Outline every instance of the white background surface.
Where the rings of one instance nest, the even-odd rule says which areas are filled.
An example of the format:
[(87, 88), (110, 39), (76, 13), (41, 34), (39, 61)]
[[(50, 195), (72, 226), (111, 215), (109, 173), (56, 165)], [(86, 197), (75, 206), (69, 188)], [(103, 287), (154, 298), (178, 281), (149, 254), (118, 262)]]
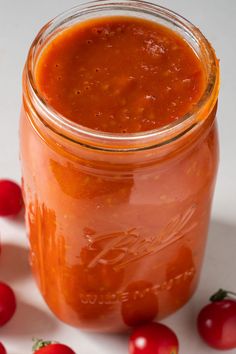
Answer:
[[(221, 146), (221, 162), (214, 203), (208, 246), (200, 285), (196, 294), (189, 304), (176, 314), (168, 318), (165, 322), (173, 328), (179, 336), (181, 348), (180, 354), (211, 354), (219, 352), (209, 349), (199, 338), (195, 329), (195, 318), (199, 310), (206, 302), (210, 294), (220, 287), (228, 288), (236, 291), (236, 135), (236, 19), (236, 0), (159, 0), (159, 4), (166, 6), (182, 14), (198, 26), (212, 43), (221, 62), (222, 80), (218, 114)], [(3, 251), (0, 260), (0, 279), (5, 281), (12, 285), (16, 292), (18, 301), (18, 311), (10, 323), (0, 330), (0, 341), (3, 341), (8, 349), (8, 354), (24, 354), (31, 353), (31, 337), (51, 338), (71, 345), (77, 354), (128, 354), (127, 337), (119, 335), (108, 335), (88, 334), (59, 323), (50, 313), (40, 296), (31, 276), (27, 261), (27, 242), (22, 217), (17, 220), (0, 220), (0, 232), (3, 243)], [(79, 1), (67, 0), (0, 0), (0, 178), (5, 177), (20, 180), (20, 170), (18, 158), (18, 120), (21, 101), (21, 74), (28, 48), (30, 44), (40, 27), (50, 19), (62, 11), (79, 3)], [(227, 353), (236, 353), (235, 349)]]

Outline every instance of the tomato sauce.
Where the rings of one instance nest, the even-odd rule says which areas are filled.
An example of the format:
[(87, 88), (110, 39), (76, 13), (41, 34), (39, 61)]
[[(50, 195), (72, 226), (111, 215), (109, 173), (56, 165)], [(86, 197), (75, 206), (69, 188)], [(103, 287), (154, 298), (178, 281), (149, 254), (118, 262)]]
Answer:
[[(76, 327), (99, 331), (120, 331), (154, 319), (160, 319), (175, 311), (185, 304), (192, 295), (198, 283), (205, 246), (218, 162), (218, 144), (215, 120), (218, 87), (216, 83), (209, 105), (201, 112), (201, 121), (196, 120), (194, 126), (177, 136), (168, 129), (165, 144), (155, 132), (149, 145), (144, 146), (133, 142), (131, 133), (149, 132), (181, 121), (184, 115), (197, 108), (207, 84), (207, 67), (185, 39), (172, 30), (159, 24), (140, 18), (113, 16), (83, 21), (56, 32), (44, 40), (36, 59), (32, 59), (32, 49), (25, 69), (23, 85), (24, 95), (20, 129), (21, 157), (27, 228), (31, 249), (30, 253), (31, 265), (41, 292), (50, 309), (63, 321)], [(34, 60), (32, 75), (38, 96), (44, 100), (45, 112), (32, 96), (29, 80), (29, 64)], [(84, 131), (92, 131), (99, 135), (99, 142), (80, 135), (72, 135), (68, 128), (74, 124)], [(126, 139), (126, 148), (109, 145), (115, 135)], [(60, 126), (46, 114), (49, 110), (60, 119)]]
[(206, 83), (204, 69), (201, 62), (189, 44), (176, 33), (154, 22), (136, 18), (111, 17), (94, 20), (70, 27), (51, 40), (40, 56), (36, 70), (36, 81), (39, 91), (47, 103), (67, 118), (86, 127), (102, 131), (117, 133), (133, 133), (156, 129), (174, 122), (190, 111), (202, 95)]

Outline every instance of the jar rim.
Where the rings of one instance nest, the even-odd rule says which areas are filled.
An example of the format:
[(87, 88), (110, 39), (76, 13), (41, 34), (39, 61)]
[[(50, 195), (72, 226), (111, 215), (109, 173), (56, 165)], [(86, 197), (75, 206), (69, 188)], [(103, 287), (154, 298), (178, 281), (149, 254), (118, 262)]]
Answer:
[[(93, 0), (88, 2), (78, 5), (62, 13), (46, 24), (40, 31), (33, 42), (30, 48), (25, 67), (24, 84), (32, 106), (43, 124), (59, 135), (73, 142), (81, 144), (88, 147), (100, 150), (117, 151), (128, 151), (148, 149), (164, 145), (176, 140), (203, 122), (215, 106), (217, 100), (219, 89), (219, 64), (214, 50), (211, 45), (199, 29), (186, 19), (173, 11), (166, 8), (144, 0)], [(154, 15), (157, 19), (163, 19), (174, 24), (186, 32), (199, 46), (204, 54), (207, 61), (207, 80), (205, 89), (201, 97), (191, 110), (174, 122), (157, 129), (134, 133), (115, 133), (99, 131), (92, 129), (71, 121), (57, 111), (47, 103), (37, 89), (34, 73), (37, 52), (39, 45), (42, 45), (49, 36), (55, 33), (56, 30), (73, 19), (77, 19), (82, 15), (93, 13), (98, 13), (109, 8), (115, 14), (115, 9), (128, 11), (126, 16), (129, 16), (129, 11)]]

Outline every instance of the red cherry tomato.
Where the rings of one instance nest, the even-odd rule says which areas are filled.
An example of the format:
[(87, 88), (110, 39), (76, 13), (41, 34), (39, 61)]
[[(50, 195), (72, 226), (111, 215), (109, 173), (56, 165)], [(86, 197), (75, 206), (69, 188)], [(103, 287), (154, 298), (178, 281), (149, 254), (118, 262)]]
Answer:
[(34, 354), (75, 354), (75, 352), (67, 346), (62, 344), (56, 343), (54, 344), (50, 344), (39, 349), (34, 352)]
[(6, 180), (0, 180), (0, 216), (13, 216), (18, 214), (22, 208), (23, 204), (23, 201), (21, 189), (18, 184), (12, 181)]
[(0, 354), (7, 354), (5, 348), (1, 342), (0, 345)]
[(9, 286), (4, 283), (0, 283), (0, 327), (7, 323), (12, 317), (15, 312), (16, 308), (16, 301), (15, 296), (13, 291)]
[(228, 299), (224, 299), (226, 300), (216, 301), (211, 303), (204, 307), (199, 314), (197, 322), (199, 332), (201, 336), (206, 342), (210, 346), (214, 348), (224, 350), (236, 348), (236, 301)]
[(159, 323), (152, 323), (136, 328), (130, 338), (129, 347), (129, 353), (132, 354), (178, 354), (179, 348), (178, 340), (175, 334), (171, 329), (164, 325)]

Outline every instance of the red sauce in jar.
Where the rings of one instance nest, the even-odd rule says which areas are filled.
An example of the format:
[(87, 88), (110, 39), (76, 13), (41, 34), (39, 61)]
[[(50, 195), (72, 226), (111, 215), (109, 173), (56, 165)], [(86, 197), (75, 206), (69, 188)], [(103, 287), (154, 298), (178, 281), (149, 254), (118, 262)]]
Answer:
[[(54, 30), (54, 36), (45, 35), (39, 55), (33, 65), (34, 85), (49, 107), (69, 120), (88, 128), (99, 131), (99, 145), (90, 144), (89, 138), (76, 140), (70, 139), (69, 129), (53, 125), (32, 99), (28, 89), (30, 54), (24, 74), (24, 102), (21, 119), (21, 153), (28, 232), (31, 246), (31, 264), (41, 291), (48, 305), (60, 319), (76, 327), (101, 331), (115, 331), (168, 315), (184, 305), (194, 292), (199, 277), (206, 239), (218, 160), (217, 130), (214, 124), (218, 87), (213, 91), (211, 103), (201, 113), (202, 122), (173, 140), (169, 133), (164, 144), (155, 145), (155, 135), (150, 146), (144, 148), (134, 144), (129, 134), (157, 129), (178, 121), (196, 105), (206, 88), (209, 76), (205, 69), (206, 60), (200, 59), (186, 40), (175, 32), (154, 22), (138, 18), (114, 16), (94, 19), (78, 23), (60, 31)], [(128, 142), (129, 150), (114, 144), (103, 149), (104, 134), (100, 132), (120, 133)]]
[(72, 26), (53, 38), (43, 50), (38, 62), (36, 73), (36, 81), (41, 94), (49, 105), (67, 118), (86, 127), (102, 131), (117, 133), (132, 133), (156, 129), (176, 121), (189, 111), (202, 95), (206, 83), (204, 70), (201, 62), (189, 44), (175, 32), (156, 23), (143, 19), (123, 17), (112, 17), (92, 20)]

